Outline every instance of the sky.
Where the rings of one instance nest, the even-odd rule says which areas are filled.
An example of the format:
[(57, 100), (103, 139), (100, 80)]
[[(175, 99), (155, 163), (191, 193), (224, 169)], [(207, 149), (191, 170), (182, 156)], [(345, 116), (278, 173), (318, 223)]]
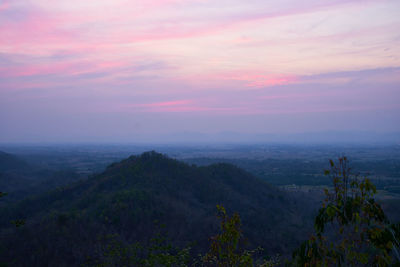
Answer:
[(400, 0), (278, 0), (142, 0), (0, 0), (0, 142), (123, 142), (162, 141), (164, 135), (180, 141), (186, 135), (238, 133), (245, 139), (256, 134), (293, 134), (311, 132), (370, 132), (382, 134), (400, 132)]

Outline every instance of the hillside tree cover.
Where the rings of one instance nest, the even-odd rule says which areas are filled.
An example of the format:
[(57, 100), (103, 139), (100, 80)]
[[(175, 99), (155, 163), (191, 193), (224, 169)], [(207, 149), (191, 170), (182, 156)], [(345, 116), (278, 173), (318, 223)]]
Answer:
[[(332, 176), (333, 190), (325, 189), (325, 199), (315, 219), (316, 234), (300, 246), (293, 254), (293, 260), (286, 265), (302, 266), (398, 266), (400, 261), (399, 254), (399, 224), (391, 224), (386, 217), (382, 209), (373, 197), (376, 192), (376, 188), (367, 177), (362, 178), (352, 174), (347, 158), (340, 158), (337, 165), (331, 160), (331, 169), (324, 174)], [(258, 253), (263, 249), (247, 250), (243, 249), (244, 239), (241, 229), (241, 221), (238, 213), (228, 216), (225, 207), (217, 205), (218, 215), (220, 222), (220, 233), (210, 238), (210, 244), (209, 251), (198, 259), (190, 261), (188, 252), (189, 248), (170, 254), (172, 246), (157, 246), (158, 249), (164, 248), (165, 255), (156, 257), (152, 255), (140, 265), (133, 264), (132, 266), (189, 266), (188, 262), (194, 262), (191, 266), (216, 267), (242, 267), (255, 266), (259, 267), (276, 266), (283, 264), (278, 257), (270, 260), (260, 259)], [(158, 260), (159, 265), (155, 265), (154, 258)], [(121, 254), (122, 249), (117, 255)]]
[(256, 254), (262, 250), (262, 248), (258, 248), (253, 250), (249, 250), (243, 249), (244, 241), (245, 242), (241, 228), (241, 222), (239, 214), (235, 213), (230, 217), (228, 216), (225, 208), (221, 205), (217, 205), (218, 215), (220, 222), (220, 233), (210, 238), (211, 241), (209, 250), (205, 255), (201, 257), (201, 262), (199, 265), (204, 267), (208, 266), (225, 267), (233, 266), (244, 267), (250, 266), (265, 267), (271, 267), (279, 264), (279, 260), (274, 258), (269, 260), (261, 259), (257, 259)]
[(390, 223), (381, 207), (375, 200), (376, 188), (366, 176), (362, 178), (353, 174), (346, 157), (341, 157), (336, 165), (331, 159), (330, 163), (331, 168), (324, 173), (331, 176), (333, 184), (333, 190), (325, 189), (325, 199), (315, 219), (315, 234), (298, 249), (294, 254), (294, 265), (299, 266), (389, 266), (393, 264), (398, 266), (400, 262), (399, 251), (400, 223), (394, 224)]
[[(141, 258), (145, 258), (157, 228), (154, 224), (155, 219), (164, 225), (163, 231), (170, 239), (170, 244), (177, 248), (183, 248), (190, 246), (190, 257), (193, 261), (197, 255), (207, 253), (209, 246), (209, 237), (218, 232), (219, 224), (215, 214), (216, 204), (222, 204), (229, 211), (237, 211), (243, 221), (243, 233), (247, 241), (247, 248), (264, 247), (264, 253), (288, 255), (308, 234), (300, 229), (310, 230), (312, 225), (309, 214), (314, 212), (314, 205), (305, 205), (312, 202), (305, 199), (297, 198), (230, 164), (216, 164), (201, 167), (187, 164), (154, 152), (147, 152), (112, 164), (102, 173), (91, 176), (87, 179), (61, 187), (56, 188), (51, 191), (31, 196), (21, 201), (1, 204), (0, 209), (1, 238), (0, 243), (0, 262), (8, 262), (15, 266), (78, 266), (90, 259), (91, 263), (107, 261), (101, 251), (109, 245), (111, 235), (118, 242), (126, 246), (138, 243), (143, 247), (138, 254)], [(16, 219), (25, 219), (26, 224), (18, 230), (9, 222)]]
[[(279, 233), (293, 231), (289, 227), (293, 219), (302, 220), (296, 208), (302, 208), (306, 203), (296, 199), (290, 199), (288, 194), (280, 192), (238, 168), (225, 164), (202, 167), (190, 166), (151, 151), (111, 165), (106, 171), (87, 180), (10, 205), (2, 209), (2, 235), (0, 260), (14, 266), (40, 266), (52, 264), (59, 266), (135, 266), (154, 267), (158, 266), (235, 267), (259, 267), (283, 265), (288, 258), (288, 253), (279, 258), (267, 257), (277, 253), (271, 249), (277, 243), (282, 243)], [(348, 165), (348, 160), (344, 157), (336, 164), (330, 160), (331, 169), (325, 173), (332, 178), (333, 188), (325, 191), (325, 199), (315, 219), (315, 233), (294, 252), (292, 260), (286, 264), (296, 266), (391, 266), (399, 263), (399, 240), (400, 226), (389, 222), (381, 207), (374, 199), (376, 189), (369, 179), (354, 175)], [(218, 233), (208, 210), (215, 209), (215, 203), (224, 204), (217, 206), (220, 227)], [(26, 225), (13, 221), (17, 228), (11, 229), (9, 221), (17, 218), (27, 218)], [(229, 216), (226, 210), (239, 210), (247, 230), (242, 232), (241, 216), (237, 213)], [(264, 250), (258, 247), (254, 237), (268, 245)], [(162, 222), (156, 227), (152, 226), (155, 220)], [(304, 226), (297, 225), (295, 229), (304, 230)], [(279, 222), (279, 227), (271, 228)], [(299, 239), (299, 235), (290, 237)]]

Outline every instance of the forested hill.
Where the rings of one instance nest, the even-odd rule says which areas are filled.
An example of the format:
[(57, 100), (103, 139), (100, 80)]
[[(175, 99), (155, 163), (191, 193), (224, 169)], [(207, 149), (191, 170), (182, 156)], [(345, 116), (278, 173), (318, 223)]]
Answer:
[[(204, 251), (208, 247), (209, 237), (218, 232), (218, 223), (215, 216), (217, 203), (224, 205), (229, 213), (238, 212), (242, 219), (244, 235), (248, 238), (248, 248), (264, 247), (266, 254), (287, 254), (305, 238), (312, 223), (310, 212), (314, 209), (304, 200), (296, 199), (233, 165), (221, 164), (200, 167), (189, 165), (154, 152), (148, 152), (138, 156), (132, 156), (118, 163), (112, 164), (102, 173), (86, 180), (36, 197), (32, 197), (14, 205), (9, 205), (0, 211), (3, 215), (0, 220), (3, 235), (2, 246), (8, 248), (3, 257), (4, 262), (14, 261), (15, 265), (30, 266), (62, 266), (79, 265), (88, 257), (95, 257), (100, 240), (110, 234), (116, 234), (125, 242), (145, 242), (153, 236), (157, 227), (155, 220), (164, 225), (163, 231), (170, 237), (175, 245), (182, 246), (192, 244), (194, 252)], [(27, 223), (20, 229), (10, 232), (9, 221), (16, 218), (25, 218)]]

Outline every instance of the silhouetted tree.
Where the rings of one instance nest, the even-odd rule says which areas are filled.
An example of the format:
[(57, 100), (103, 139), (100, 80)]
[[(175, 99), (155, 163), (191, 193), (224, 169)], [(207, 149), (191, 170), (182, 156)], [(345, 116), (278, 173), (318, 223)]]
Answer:
[(220, 226), (221, 232), (215, 236), (210, 238), (211, 242), (209, 252), (202, 257), (201, 262), (201, 266), (224, 267), (251, 267), (255, 266), (262, 267), (276, 266), (279, 262), (275, 259), (273, 259), (268, 261), (264, 260), (260, 263), (256, 263), (255, 254), (262, 249), (260, 248), (253, 250), (245, 250), (242, 248), (243, 238), (241, 227), (241, 222), (239, 214), (235, 213), (230, 217), (228, 216), (224, 207), (220, 205), (216, 205), (219, 213), (218, 216), (220, 219)]
[(352, 173), (346, 157), (341, 157), (336, 165), (331, 159), (330, 164), (330, 170), (326, 170), (324, 174), (332, 176), (333, 190), (325, 189), (325, 199), (315, 219), (315, 228), (316, 232), (308, 241), (304, 242), (294, 254), (293, 264), (297, 266), (363, 266), (367, 265), (380, 266), (388, 266), (400, 260), (398, 251), (400, 229), (399, 224), (390, 224), (381, 207), (374, 199), (376, 188), (367, 177), (362, 178)]

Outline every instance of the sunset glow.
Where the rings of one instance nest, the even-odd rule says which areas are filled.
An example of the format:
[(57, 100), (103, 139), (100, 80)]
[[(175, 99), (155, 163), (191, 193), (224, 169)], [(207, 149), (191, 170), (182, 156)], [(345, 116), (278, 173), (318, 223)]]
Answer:
[[(0, 122), (2, 126), (0, 141), (19, 140), (16, 132), (32, 133), (33, 140), (45, 140), (50, 134), (66, 141), (68, 136), (79, 138), (92, 132), (117, 135), (142, 134), (155, 131), (163, 132), (186, 131), (213, 132), (242, 129), (246, 132), (297, 132), (335, 129), (335, 122), (341, 117), (348, 130), (371, 131), (400, 131), (400, 2), (396, 0), (267, 1), (251, 0), (210, 1), (206, 0), (148, 0), (144, 1), (110, 0), (83, 1), (17, 0), (0, 0)], [(65, 129), (78, 127), (83, 131), (82, 135)], [(84, 128), (92, 122), (97, 130)], [(172, 128), (165, 127), (167, 121)]]

